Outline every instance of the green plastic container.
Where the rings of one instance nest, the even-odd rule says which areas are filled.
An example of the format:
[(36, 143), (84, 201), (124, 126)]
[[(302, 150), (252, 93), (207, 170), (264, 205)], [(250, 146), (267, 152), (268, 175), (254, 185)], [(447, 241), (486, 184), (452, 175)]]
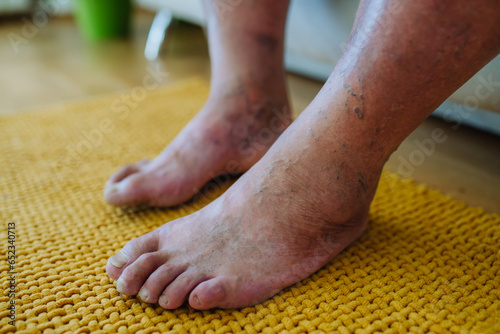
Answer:
[(83, 34), (87, 40), (96, 41), (115, 38), (121, 38), (129, 36), (131, 21), (131, 0), (75, 0), (75, 13), (78, 24)]

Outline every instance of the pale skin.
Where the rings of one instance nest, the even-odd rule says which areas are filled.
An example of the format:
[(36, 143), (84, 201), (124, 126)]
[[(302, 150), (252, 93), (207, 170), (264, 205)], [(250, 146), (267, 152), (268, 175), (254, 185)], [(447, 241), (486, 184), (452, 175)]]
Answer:
[(361, 2), (351, 36), (341, 59), (318, 95), (292, 124), (289, 115), (282, 60), (283, 34), (287, 3), (267, 0), (245, 2), (223, 17), (216, 15), (213, 1), (206, 0), (212, 72), (210, 96), (204, 108), (156, 159), (126, 166), (110, 178), (105, 191), (106, 201), (118, 205), (146, 204), (168, 206), (185, 202), (213, 176), (225, 172), (246, 172), (223, 195), (196, 213), (168, 223), (149, 233), (128, 243), (108, 261), (107, 272), (117, 283), (117, 290), (127, 295), (137, 295), (146, 302), (155, 303), (166, 309), (177, 309), (186, 301), (195, 309), (246, 307), (261, 302), (318, 270), (362, 234), (367, 224), (369, 206), (373, 198), (383, 165), (403, 140), (449, 95), (500, 52), (500, 1), (425, 1), (367, 0)]

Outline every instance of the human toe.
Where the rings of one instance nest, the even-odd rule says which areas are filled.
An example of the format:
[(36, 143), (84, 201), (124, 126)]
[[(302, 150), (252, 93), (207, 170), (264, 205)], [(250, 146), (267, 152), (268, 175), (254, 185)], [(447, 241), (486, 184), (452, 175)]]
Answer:
[(157, 303), (159, 299), (161, 294), (170, 283), (186, 269), (185, 266), (180, 266), (175, 264), (171, 262), (167, 262), (158, 267), (148, 278), (140, 290), (139, 295), (138, 293), (139, 298), (145, 302), (152, 303)]
[(112, 279), (117, 280), (128, 266), (134, 263), (141, 255), (157, 251), (158, 247), (158, 239), (156, 230), (138, 238), (131, 240), (116, 254), (110, 257), (106, 265), (106, 270), (108, 274)]
[(174, 309), (180, 307), (184, 302), (187, 298), (192, 289), (202, 282), (208, 278), (199, 272), (195, 269), (191, 269), (193, 270), (188, 270), (177, 277), (173, 282), (169, 284), (163, 292), (159, 299), (159, 305), (166, 309)]
[(138, 172), (124, 178), (119, 182), (108, 184), (105, 189), (104, 196), (106, 201), (111, 204), (119, 206), (122, 205), (135, 205), (147, 203), (154, 188), (148, 180), (148, 176), (142, 172)]
[(124, 166), (119, 170), (115, 173), (111, 175), (108, 181), (107, 186), (109, 186), (115, 183), (119, 182), (128, 176), (132, 174), (137, 173), (140, 169), (140, 165), (144, 165), (141, 160), (140, 164), (128, 164)]
[(132, 263), (124, 270), (117, 281), (117, 291), (126, 295), (136, 295), (150, 275), (163, 263), (166, 261), (166, 257), (164, 253), (160, 252), (149, 253), (143, 254)]

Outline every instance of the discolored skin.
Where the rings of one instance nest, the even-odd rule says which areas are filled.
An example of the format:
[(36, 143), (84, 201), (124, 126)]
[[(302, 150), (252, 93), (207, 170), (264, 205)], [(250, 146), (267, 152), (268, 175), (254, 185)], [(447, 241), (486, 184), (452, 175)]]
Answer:
[[(118, 291), (170, 309), (178, 308), (186, 300), (195, 309), (242, 307), (258, 303), (315, 272), (361, 235), (367, 224), (368, 211), (384, 164), (401, 142), (449, 95), (500, 52), (500, 1), (398, 1), (368, 0), (361, 2), (351, 37), (340, 61), (320, 92), (295, 122), (284, 131), (272, 146), (256, 145), (259, 149), (255, 159), (241, 165), (245, 174), (218, 199), (194, 214), (166, 224), (154, 231), (131, 241), (116, 255), (110, 258), (107, 267), (108, 274), (117, 281)], [(212, 62), (214, 70), (211, 96), (222, 96), (220, 82), (242, 82), (226, 81), (216, 76), (225, 71), (225, 65), (244, 64), (245, 55), (228, 53), (233, 42), (238, 45), (235, 49), (250, 51), (247, 43), (254, 42), (262, 48), (263, 54), (280, 54), (260, 60), (274, 65), (257, 67), (251, 72), (242, 71), (240, 76), (269, 75), (279, 66), (280, 85), (283, 85), (281, 60), (283, 25), (286, 6), (269, 1), (245, 1), (225, 17), (214, 15), (212, 2), (207, 1)], [(218, 147), (208, 140), (198, 141), (192, 134), (205, 128), (209, 139), (222, 118), (229, 128), (244, 125), (257, 132), (269, 126), (274, 116), (258, 118), (250, 117), (246, 109), (232, 109), (230, 118), (216, 115), (217, 107), (202, 110), (204, 122), (194, 120), (171, 145), (175, 148), (184, 140), (193, 148), (179, 154), (180, 159), (165, 151), (155, 163), (161, 169), (173, 163), (184, 167), (182, 173), (193, 159), (200, 159), (215, 169), (189, 171), (185, 178), (200, 183), (207, 179), (194, 174), (211, 172), (236, 156), (230, 153), (240, 140), (224, 133), (217, 138)], [(146, 188), (129, 203), (143, 202), (171, 205), (175, 196), (163, 195), (161, 188), (151, 196)], [(149, 174), (144, 181), (163, 183), (163, 175)], [(235, 39), (225, 34), (226, 29), (245, 36)], [(251, 95), (251, 85), (242, 85), (241, 94)], [(286, 101), (257, 94), (264, 101)], [(111, 203), (126, 204), (127, 199), (114, 201), (107, 197)], [(213, 154), (199, 155), (203, 148)], [(277, 36), (255, 38), (256, 28), (261, 36)], [(282, 92), (280, 88), (260, 92)], [(158, 193), (162, 200), (154, 201)], [(129, 174), (122, 182), (135, 175)]]
[(207, 25), (212, 69), (211, 90), (208, 100), (200, 112), (163, 151), (159, 156), (150, 161), (144, 160), (132, 165), (127, 165), (110, 177), (105, 189), (105, 200), (114, 205), (126, 205), (147, 204), (157, 206), (174, 206), (192, 198), (205, 183), (219, 174), (245, 172), (258, 161), (292, 121), (285, 83), (285, 74), (283, 64), (283, 40), (287, 1), (262, 5), (244, 3), (231, 12), (223, 11), (209, 0), (205, 4), (208, 17)]

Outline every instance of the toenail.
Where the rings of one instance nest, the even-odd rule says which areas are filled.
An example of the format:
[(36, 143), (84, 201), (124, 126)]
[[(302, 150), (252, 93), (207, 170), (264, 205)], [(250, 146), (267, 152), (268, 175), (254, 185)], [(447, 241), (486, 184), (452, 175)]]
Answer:
[(117, 282), (116, 287), (117, 291), (121, 293), (123, 293), (124, 287), (125, 287), (125, 283), (123, 279), (123, 278), (120, 277)]
[(120, 252), (112, 256), (109, 260), (112, 265), (118, 268), (122, 268), (128, 261), (128, 256), (122, 251), (120, 251)]
[(145, 302), (147, 302), (149, 297), (149, 292), (146, 290), (148, 289), (142, 288), (139, 293), (138, 295), (141, 300)]
[(114, 184), (107, 186), (107, 192), (110, 193), (117, 193), (119, 191), (119, 187), (115, 184)]
[(195, 303), (199, 305), (201, 304), (197, 295), (195, 295), (193, 299), (194, 299)]
[(161, 295), (159, 299), (159, 304), (163, 306), (166, 306), (167, 305), (169, 301), (167, 297), (168, 296), (162, 295)]

